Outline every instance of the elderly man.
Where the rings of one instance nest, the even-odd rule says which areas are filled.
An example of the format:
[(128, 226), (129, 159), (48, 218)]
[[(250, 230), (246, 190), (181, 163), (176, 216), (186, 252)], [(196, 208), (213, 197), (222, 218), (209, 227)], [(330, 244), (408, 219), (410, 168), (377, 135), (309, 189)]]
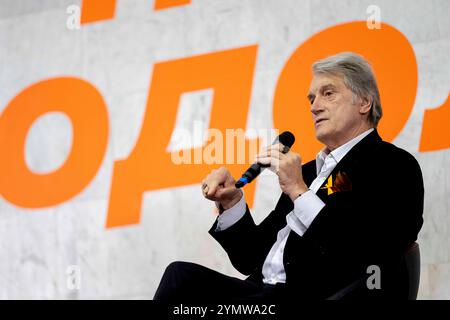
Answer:
[[(391, 298), (402, 297), (399, 264), (401, 255), (416, 239), (422, 223), (424, 189), (421, 170), (415, 158), (407, 152), (381, 139), (376, 129), (382, 114), (379, 92), (372, 69), (364, 58), (354, 53), (341, 53), (316, 62), (312, 67), (313, 76), (308, 95), (317, 138), (324, 146), (315, 160), (302, 165), (301, 155), (292, 152), (282, 153), (280, 144), (272, 145), (258, 156), (258, 163), (269, 164), (277, 176), (283, 192), (275, 208), (259, 225), (255, 224), (241, 190), (234, 187), (235, 181), (225, 167), (213, 171), (201, 182), (204, 197), (215, 202), (221, 212), (209, 232), (226, 251), (234, 267), (249, 278), (243, 280), (227, 276), (199, 265), (186, 262), (173, 262), (167, 268), (155, 295), (155, 300), (172, 301), (206, 301), (215, 300), (280, 301), (304, 299), (325, 299), (350, 286), (358, 287), (347, 297), (366, 298)], [(367, 286), (366, 278), (374, 273), (378, 277), (373, 286)]]

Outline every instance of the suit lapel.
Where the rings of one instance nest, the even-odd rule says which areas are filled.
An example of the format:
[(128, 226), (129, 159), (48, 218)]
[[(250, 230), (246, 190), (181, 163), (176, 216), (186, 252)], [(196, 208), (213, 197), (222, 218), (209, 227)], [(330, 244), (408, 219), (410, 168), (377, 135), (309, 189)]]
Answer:
[(309, 162), (302, 167), (302, 171), (303, 179), (306, 185), (309, 186), (314, 180), (317, 176), (316, 169), (316, 161), (314, 160)]
[(340, 172), (346, 173), (351, 179), (355, 170), (362, 165), (360, 161), (364, 161), (364, 157), (373, 152), (375, 146), (382, 140), (378, 133), (376, 129), (375, 129), (351, 149), (341, 160), (332, 171), (322, 184), (316, 193), (322, 201), (326, 203), (328, 201), (329, 197), (327, 189), (325, 186), (327, 183), (330, 176), (332, 176), (334, 182), (337, 173)]

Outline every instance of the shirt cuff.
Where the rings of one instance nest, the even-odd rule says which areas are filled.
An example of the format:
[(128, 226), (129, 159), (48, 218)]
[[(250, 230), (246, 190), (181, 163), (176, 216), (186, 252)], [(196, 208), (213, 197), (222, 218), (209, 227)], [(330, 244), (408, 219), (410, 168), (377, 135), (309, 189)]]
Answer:
[(313, 191), (309, 190), (303, 194), (294, 201), (294, 213), (296, 216), (302, 223), (306, 228), (310, 228), (309, 227), (317, 215), (322, 209), (326, 205)]
[(230, 227), (238, 221), (245, 215), (246, 211), (246, 204), (244, 195), (242, 195), (241, 199), (232, 207), (226, 210), (225, 210), (218, 216), (217, 221), (216, 231), (222, 231)]

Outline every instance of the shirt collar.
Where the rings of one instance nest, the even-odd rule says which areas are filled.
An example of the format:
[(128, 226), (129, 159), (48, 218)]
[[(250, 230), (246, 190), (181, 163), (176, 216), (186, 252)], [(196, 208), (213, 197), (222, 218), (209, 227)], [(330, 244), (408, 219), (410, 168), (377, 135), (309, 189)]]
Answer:
[(317, 174), (319, 174), (326, 159), (331, 157), (337, 164), (354, 146), (374, 130), (374, 128), (370, 128), (370, 129), (366, 131), (330, 152), (328, 151), (327, 147), (323, 148), (317, 155), (316, 160), (316, 166)]

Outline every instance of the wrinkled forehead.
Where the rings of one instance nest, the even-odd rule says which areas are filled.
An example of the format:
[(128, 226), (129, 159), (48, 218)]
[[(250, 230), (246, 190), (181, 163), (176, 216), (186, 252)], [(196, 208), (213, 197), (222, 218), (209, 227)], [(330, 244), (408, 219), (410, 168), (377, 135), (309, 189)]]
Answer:
[(327, 74), (321, 73), (319, 74), (313, 74), (313, 77), (310, 84), (309, 91), (310, 94), (315, 94), (324, 88), (333, 87), (337, 89), (342, 89), (346, 88), (343, 76), (336, 74)]

